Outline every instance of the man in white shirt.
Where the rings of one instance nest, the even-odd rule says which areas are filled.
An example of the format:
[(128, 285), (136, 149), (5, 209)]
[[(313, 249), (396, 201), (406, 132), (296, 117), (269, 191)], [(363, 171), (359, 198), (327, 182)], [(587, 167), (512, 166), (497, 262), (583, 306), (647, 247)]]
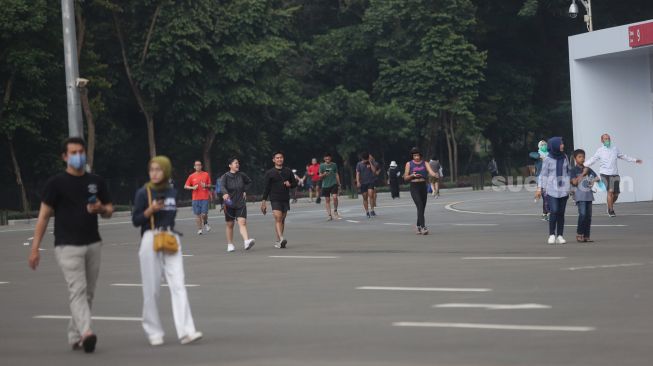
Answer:
[(620, 179), (617, 166), (617, 160), (620, 159), (641, 164), (642, 160), (634, 158), (622, 153), (616, 146), (612, 145), (610, 135), (606, 133), (601, 136), (601, 141), (603, 145), (596, 152), (592, 157), (584, 163), (588, 167), (597, 162), (600, 162), (599, 173), (603, 182), (607, 189), (607, 212), (610, 217), (616, 217), (613, 205), (617, 200), (620, 192), (619, 181)]

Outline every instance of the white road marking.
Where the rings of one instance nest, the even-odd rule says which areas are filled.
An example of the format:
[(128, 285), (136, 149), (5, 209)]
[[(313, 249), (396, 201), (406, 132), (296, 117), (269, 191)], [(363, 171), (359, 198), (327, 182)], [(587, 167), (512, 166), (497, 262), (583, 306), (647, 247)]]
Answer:
[(485, 304), (463, 303), (447, 303), (443, 304), (432, 305), (435, 308), (481, 308), (491, 310), (510, 310), (533, 309), (550, 309), (552, 306), (547, 305), (531, 303), (523, 304)]
[(360, 223), (360, 221), (352, 220), (346, 220), (347, 222), (354, 223)]
[(269, 256), (269, 258), (279, 258), (298, 259), (335, 259), (340, 258), (337, 256)]
[(493, 257), (464, 257), (461, 259), (468, 260), (551, 260), (566, 259), (566, 257), (529, 257), (521, 256), (523, 257), (515, 256), (495, 256)]
[(460, 223), (452, 224), (452, 225), (457, 226), (498, 226), (498, 224), (476, 224), (472, 223), (468, 224)]
[(483, 288), (458, 288), (436, 287), (395, 287), (373, 286), (360, 286), (355, 289), (362, 290), (374, 290), (397, 291), (413, 291), (436, 292), (489, 292), (493, 289)]
[[(113, 283), (115, 284), (111, 284), (111, 286), (120, 287), (142, 287), (142, 284), (130, 283)], [(186, 284), (185, 287), (198, 287), (201, 285), (195, 284)], [(164, 284), (166, 283), (160, 285), (163, 286), (168, 287), (168, 284)]]
[(2, 284), (8, 284), (11, 282), (0, 282), (0, 286)]
[(182, 254), (182, 257), (192, 257), (195, 255), (189, 254)]
[[(621, 224), (593, 224), (590, 226), (595, 227), (626, 227), (629, 225)], [(577, 227), (577, 225), (564, 225), (567, 227)]]
[(392, 326), (401, 327), (425, 327), (448, 328), (484, 329), (503, 330), (522, 330), (545, 331), (579, 332), (587, 332), (596, 330), (596, 327), (576, 326), (552, 326), (530, 325), (518, 325), (496, 324), (468, 323), (451, 323), (429, 322), (395, 322)]
[[(453, 206), (463, 203), (470, 202), (468, 201), (459, 201), (457, 202), (450, 203), (443, 207), (447, 210), (459, 213), (463, 213), (481, 215), (492, 215), (515, 216), (534, 216), (538, 217), (542, 214), (518, 213), (492, 212), (485, 212), (466, 210), (456, 208)], [(653, 216), (653, 214), (647, 213), (642, 213), (624, 214), (620, 213), (619, 216)], [(576, 214), (567, 214), (567, 216), (579, 216)]]
[(386, 225), (404, 226), (412, 226), (412, 224), (406, 223), (383, 223)]
[(624, 263), (622, 264), (612, 264), (604, 265), (584, 266), (574, 267), (564, 268), (567, 270), (574, 271), (576, 270), (593, 269), (614, 268), (625, 267), (641, 266), (646, 264), (642, 263)]
[[(121, 321), (136, 321), (141, 322), (143, 319), (139, 317), (120, 317), (98, 316), (92, 316), (91, 319), (94, 320), (98, 320)], [(37, 319), (60, 319), (64, 320), (71, 319), (71, 316), (57, 315), (39, 315), (32, 318)]]

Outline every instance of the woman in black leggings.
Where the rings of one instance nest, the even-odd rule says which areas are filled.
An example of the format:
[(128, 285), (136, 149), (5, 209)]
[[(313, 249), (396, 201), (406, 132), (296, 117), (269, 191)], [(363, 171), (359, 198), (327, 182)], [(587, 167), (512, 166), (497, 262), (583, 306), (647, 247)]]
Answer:
[(418, 235), (427, 235), (429, 232), (425, 224), (425, 219), (424, 215), (428, 196), (426, 179), (428, 175), (435, 177), (437, 176), (428, 163), (422, 160), (422, 155), (419, 149), (415, 147), (410, 152), (412, 160), (406, 163), (405, 167), (404, 180), (410, 182), (410, 190), (411, 196), (417, 208), (417, 221), (416, 230)]

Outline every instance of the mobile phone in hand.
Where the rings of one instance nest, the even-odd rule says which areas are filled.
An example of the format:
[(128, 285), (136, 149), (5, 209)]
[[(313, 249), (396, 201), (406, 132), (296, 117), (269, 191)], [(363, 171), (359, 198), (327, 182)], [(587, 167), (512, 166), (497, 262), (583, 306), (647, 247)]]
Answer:
[(97, 196), (95, 195), (91, 195), (87, 200), (88, 203), (91, 204), (95, 204), (97, 201)]

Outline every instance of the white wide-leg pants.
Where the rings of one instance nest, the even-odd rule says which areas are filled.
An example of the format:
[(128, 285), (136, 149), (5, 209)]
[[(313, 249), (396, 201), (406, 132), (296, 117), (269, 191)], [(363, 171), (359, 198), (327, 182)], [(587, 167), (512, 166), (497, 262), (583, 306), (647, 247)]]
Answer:
[(142, 279), (143, 301), (143, 327), (149, 339), (163, 337), (164, 333), (159, 314), (158, 305), (158, 300), (160, 292), (162, 275), (164, 275), (170, 290), (174, 321), (178, 339), (194, 334), (196, 330), (192, 316), (185, 285), (181, 244), (178, 252), (174, 254), (165, 254), (161, 252), (155, 252), (153, 248), (153, 232), (149, 230), (143, 234), (139, 251), (140, 266)]

